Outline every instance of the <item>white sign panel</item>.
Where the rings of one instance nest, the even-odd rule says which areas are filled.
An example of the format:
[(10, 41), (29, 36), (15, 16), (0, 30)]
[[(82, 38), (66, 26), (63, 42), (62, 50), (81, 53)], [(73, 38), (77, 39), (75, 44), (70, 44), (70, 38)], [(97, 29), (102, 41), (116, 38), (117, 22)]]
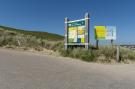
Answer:
[(116, 40), (116, 27), (114, 26), (106, 26), (106, 39), (109, 40)]

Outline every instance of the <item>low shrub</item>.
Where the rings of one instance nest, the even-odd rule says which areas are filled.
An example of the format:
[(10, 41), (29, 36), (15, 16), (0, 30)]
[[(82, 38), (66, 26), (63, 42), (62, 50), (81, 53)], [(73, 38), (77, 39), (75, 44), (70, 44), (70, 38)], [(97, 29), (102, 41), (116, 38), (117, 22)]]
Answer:
[(121, 47), (120, 50), (120, 56), (122, 61), (129, 60), (135, 60), (135, 51), (133, 50), (129, 50), (131, 49)]
[[(51, 41), (41, 38), (37, 38), (36, 36), (28, 35), (27, 35), (16, 33), (9, 31), (0, 30), (0, 46), (5, 46), (9, 48), (11, 47), (12, 48), (19, 47), (25, 49), (23, 50), (27, 50), (31, 48), (37, 51), (43, 51), (44, 48), (49, 50), (53, 50), (53, 51), (61, 53), (59, 54), (66, 57), (76, 58), (84, 61), (91, 62), (89, 61), (94, 62), (92, 61), (97, 62), (110, 63), (116, 59), (116, 47), (114, 46), (100, 46), (98, 50), (93, 47), (91, 45), (89, 50), (85, 49), (86, 48), (76, 47), (72, 47), (67, 50), (64, 50), (64, 42), (62, 41)], [(135, 60), (135, 51), (129, 50), (131, 49), (123, 48), (121, 46), (120, 51), (120, 55), (121, 61), (131, 60)]]
[(82, 48), (77, 48), (71, 49), (71, 48), (67, 50), (67, 51), (63, 49), (64, 50), (60, 50), (61, 55), (65, 56), (66, 57), (76, 58), (80, 59), (84, 61), (89, 61), (87, 62), (92, 61), (94, 61), (94, 57), (96, 57), (92, 54), (91, 50), (89, 50)]

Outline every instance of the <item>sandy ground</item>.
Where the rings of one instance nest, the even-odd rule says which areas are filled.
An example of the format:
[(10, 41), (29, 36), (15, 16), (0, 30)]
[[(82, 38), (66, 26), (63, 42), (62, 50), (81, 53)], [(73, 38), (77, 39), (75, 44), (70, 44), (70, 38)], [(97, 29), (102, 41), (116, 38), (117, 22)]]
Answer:
[(15, 51), (7, 49), (2, 49), (1, 47), (0, 52), (0, 89), (134, 89), (135, 87), (135, 64), (112, 64), (114, 65), (105, 64), (89, 63), (80, 61), (69, 58), (60, 57), (45, 55), (38, 53), (27, 52), (19, 51)]

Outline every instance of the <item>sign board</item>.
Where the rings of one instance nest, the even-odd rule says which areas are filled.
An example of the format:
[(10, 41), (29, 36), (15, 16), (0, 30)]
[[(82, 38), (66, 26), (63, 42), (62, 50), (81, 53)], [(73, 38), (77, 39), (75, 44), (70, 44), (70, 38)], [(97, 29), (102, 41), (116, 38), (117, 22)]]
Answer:
[(83, 20), (70, 21), (68, 23), (68, 27), (74, 27), (81, 26), (85, 26), (85, 19)]
[(105, 39), (106, 37), (106, 27), (104, 26), (95, 26), (95, 38), (98, 40)]
[(95, 39), (98, 40), (116, 40), (116, 27), (114, 26), (95, 26)]
[(81, 19), (77, 20), (69, 21), (68, 18), (65, 18), (65, 50), (67, 50), (69, 46), (70, 48), (71, 46), (74, 47), (75, 45), (75, 47), (79, 46), (80, 47), (81, 46), (87, 48), (85, 49), (89, 49), (89, 15), (87, 12), (85, 15), (85, 19)]
[(106, 34), (106, 39), (109, 40), (116, 40), (116, 27), (114, 26), (106, 26), (106, 31), (107, 29)]
[(85, 20), (79, 20), (81, 21), (77, 21), (71, 22), (73, 21), (69, 22), (68, 23), (68, 43), (85, 43)]

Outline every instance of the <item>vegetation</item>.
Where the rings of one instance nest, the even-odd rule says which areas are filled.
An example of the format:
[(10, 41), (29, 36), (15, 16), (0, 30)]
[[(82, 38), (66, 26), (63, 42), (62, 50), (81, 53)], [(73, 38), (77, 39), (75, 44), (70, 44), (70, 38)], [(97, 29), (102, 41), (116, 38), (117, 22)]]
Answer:
[[(116, 61), (116, 47), (114, 46), (100, 46), (98, 50), (97, 49), (93, 49), (93, 51), (91, 47), (90, 50), (85, 50), (87, 49), (81, 48), (69, 49), (68, 51), (62, 50), (60, 51), (61, 55), (66, 56), (64, 57), (68, 57), (80, 59), (84, 61), (91, 62), (107, 63), (115, 63)], [(129, 63), (131, 61), (135, 61), (135, 51), (133, 50), (132, 50), (125, 48), (121, 47), (120, 50), (120, 62), (127, 63)]]
[(74, 58), (80, 59), (84, 61), (91, 62), (89, 61), (94, 61), (95, 57), (95, 55), (90, 51), (92, 50), (87, 50), (83, 48), (77, 48), (71, 49), (71, 48), (66, 51), (63, 49), (58, 52), (60, 52), (62, 56)]
[[(92, 50), (93, 47), (91, 46), (92, 47), (88, 50), (87, 50), (83, 48), (70, 48), (66, 51), (65, 49), (64, 51), (64, 46), (63, 37), (59, 35), (47, 33), (45, 32), (37, 32), (29, 31), (19, 30), (7, 27), (0, 26), (0, 45), (1, 47), (16, 48), (20, 48), (26, 50), (33, 49), (37, 51), (44, 51), (44, 49), (51, 50), (58, 53), (63, 56), (68, 57), (74, 58), (89, 62), (94, 62), (107, 63), (111, 63), (115, 62), (116, 58), (116, 47), (114, 46), (100, 46), (98, 50), (96, 49), (94, 49)], [(135, 51), (125, 48), (120, 47), (120, 56), (121, 62), (128, 63), (129, 63), (129, 59), (131, 61), (134, 61), (135, 59)]]
[(0, 26), (0, 29), (5, 29), (3, 30), (11, 31), (22, 34), (27, 35), (35, 36), (36, 38), (40, 38), (45, 39), (51, 41), (60, 41), (64, 39), (64, 37), (60, 35), (56, 34), (49, 33), (45, 32), (33, 31), (28, 31), (24, 30), (16, 29), (10, 27)]
[[(12, 29), (8, 28), (10, 29), (6, 29), (9, 27), (1, 27), (0, 30), (0, 45), (1, 47), (5, 46), (3, 47), (15, 48), (17, 47), (22, 48), (26, 50), (31, 48), (37, 50), (37, 51), (41, 51), (45, 48), (49, 50), (55, 50), (55, 52), (57, 48), (58, 50), (59, 44), (63, 41), (63, 37), (62, 36), (48, 33), (43, 32), (45, 33), (41, 35), (39, 34), (40, 32), (27, 31)], [(43, 38), (46, 37), (47, 34), (48, 38)], [(30, 35), (25, 35), (28, 34)], [(55, 37), (57, 38), (52, 38)], [(29, 34), (30, 33), (32, 34)], [(44, 34), (44, 37), (43, 36)]]

